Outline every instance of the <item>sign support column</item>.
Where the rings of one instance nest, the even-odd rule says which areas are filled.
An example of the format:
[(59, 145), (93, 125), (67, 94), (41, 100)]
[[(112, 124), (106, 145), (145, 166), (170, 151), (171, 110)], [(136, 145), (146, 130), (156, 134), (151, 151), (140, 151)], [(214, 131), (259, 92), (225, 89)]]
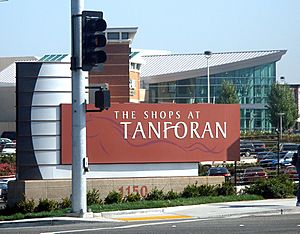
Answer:
[(86, 183), (86, 173), (84, 169), (84, 164), (86, 160), (86, 122), (85, 99), (85, 78), (81, 66), (81, 57), (82, 53), (81, 44), (82, 40), (81, 31), (82, 9), (83, 11), (84, 0), (71, 0), (72, 30), (72, 56), (71, 60), (72, 80), (72, 200), (72, 213), (78, 214), (82, 216), (87, 212)]

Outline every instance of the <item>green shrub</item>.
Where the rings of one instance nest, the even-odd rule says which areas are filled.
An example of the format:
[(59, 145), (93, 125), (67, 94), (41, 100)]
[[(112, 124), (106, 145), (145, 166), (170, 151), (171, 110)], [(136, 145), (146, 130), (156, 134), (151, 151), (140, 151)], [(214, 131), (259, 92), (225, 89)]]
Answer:
[(70, 208), (72, 204), (71, 199), (67, 197), (65, 199), (64, 197), (60, 203), (59, 202), (59, 207), (63, 209), (68, 208)]
[(142, 198), (140, 194), (138, 193), (132, 193), (126, 196), (125, 197), (123, 200), (125, 202), (134, 202), (142, 200)]
[(51, 200), (47, 198), (43, 199), (41, 199), (40, 198), (39, 203), (35, 209), (36, 212), (48, 211), (52, 211), (57, 209), (58, 207), (58, 202), (57, 202), (53, 200)]
[(170, 190), (172, 191), (169, 191), (165, 194), (164, 199), (169, 200), (175, 199), (179, 198), (179, 194), (177, 192), (173, 191), (173, 189)]
[(196, 182), (195, 184), (189, 185), (184, 188), (182, 193), (181, 194), (182, 197), (187, 198), (194, 197), (198, 197), (199, 195), (199, 190)]
[(216, 190), (217, 186), (213, 185), (200, 185), (199, 187), (198, 185), (199, 196), (216, 196), (218, 195), (217, 188)]
[(35, 209), (35, 203), (34, 199), (28, 199), (24, 198), (24, 200), (19, 201), (16, 205), (15, 210), (16, 208), (15, 212), (24, 213), (22, 214), (29, 213), (33, 213)]
[(197, 183), (185, 187), (181, 195), (182, 197), (186, 198), (202, 196), (216, 196), (223, 195), (221, 196), (231, 195), (235, 195), (235, 190), (234, 186), (230, 183), (228, 182), (226, 182), (221, 185), (202, 185), (198, 186)]
[(295, 196), (297, 196), (298, 188), (300, 184), (298, 183), (294, 183), (293, 190), (294, 197)]
[(216, 189), (218, 195), (221, 196), (235, 195), (236, 193), (236, 191), (234, 185), (228, 182), (226, 182), (221, 185), (223, 186), (217, 186)]
[(93, 204), (101, 204), (102, 202), (102, 200), (100, 198), (99, 190), (97, 190), (94, 188), (90, 191), (88, 191), (87, 196), (87, 205), (89, 206)]
[(119, 192), (113, 191), (109, 193), (105, 199), (104, 202), (107, 204), (120, 203), (122, 200), (122, 196)]
[(264, 197), (265, 198), (285, 198), (289, 197), (294, 196), (295, 188), (293, 182), (285, 175), (280, 175), (280, 176), (272, 178), (265, 180), (260, 180), (253, 184), (248, 187), (245, 188), (244, 192), (247, 194), (251, 194), (260, 195)]
[(145, 198), (145, 200), (162, 200), (164, 199), (164, 195), (162, 190), (158, 190), (156, 186), (155, 188), (150, 191)]

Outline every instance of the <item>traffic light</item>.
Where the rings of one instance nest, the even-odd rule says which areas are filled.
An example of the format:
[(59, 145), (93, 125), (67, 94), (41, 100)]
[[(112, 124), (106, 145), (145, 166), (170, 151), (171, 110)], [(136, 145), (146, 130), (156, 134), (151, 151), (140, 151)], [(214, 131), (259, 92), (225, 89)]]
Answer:
[(99, 87), (101, 88), (99, 90), (95, 92), (95, 107), (100, 109), (100, 111), (103, 111), (105, 109), (107, 110), (110, 106), (110, 91), (107, 89)]
[(90, 71), (94, 67), (100, 64), (105, 62), (107, 58), (106, 54), (103, 50), (106, 44), (106, 38), (104, 32), (106, 30), (107, 26), (106, 22), (103, 18), (103, 12), (93, 11), (83, 11), (82, 14), (82, 71)]

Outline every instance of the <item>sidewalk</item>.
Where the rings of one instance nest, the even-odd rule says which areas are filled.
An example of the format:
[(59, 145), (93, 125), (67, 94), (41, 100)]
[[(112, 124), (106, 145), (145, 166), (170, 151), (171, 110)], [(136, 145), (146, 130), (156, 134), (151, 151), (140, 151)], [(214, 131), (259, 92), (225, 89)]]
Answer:
[(88, 218), (64, 217), (43, 218), (9, 221), (0, 221), (0, 227), (8, 227), (42, 225), (47, 225), (66, 224), (82, 222), (113, 222), (136, 221), (140, 221), (170, 219), (190, 219), (199, 218), (208, 219), (232, 217), (239, 217), (249, 215), (275, 215), (296, 213), (300, 213), (300, 207), (295, 207), (296, 198), (289, 199), (276, 199), (252, 201), (245, 201), (207, 204), (187, 206), (183, 206), (163, 208), (117, 211), (110, 212), (94, 213)]
[(248, 201), (229, 202), (223, 203), (216, 203), (206, 204), (187, 206), (171, 207), (167, 208), (151, 209), (135, 211), (104, 212), (95, 216), (100, 215), (100, 217), (104, 218), (120, 220), (134, 221), (135, 217), (140, 221), (142, 216), (146, 219), (152, 216), (180, 216), (188, 218), (216, 218), (234, 216), (239, 216), (259, 214), (273, 214), (300, 213), (300, 207), (295, 207), (296, 201), (295, 197), (290, 199), (272, 199), (268, 200)]

